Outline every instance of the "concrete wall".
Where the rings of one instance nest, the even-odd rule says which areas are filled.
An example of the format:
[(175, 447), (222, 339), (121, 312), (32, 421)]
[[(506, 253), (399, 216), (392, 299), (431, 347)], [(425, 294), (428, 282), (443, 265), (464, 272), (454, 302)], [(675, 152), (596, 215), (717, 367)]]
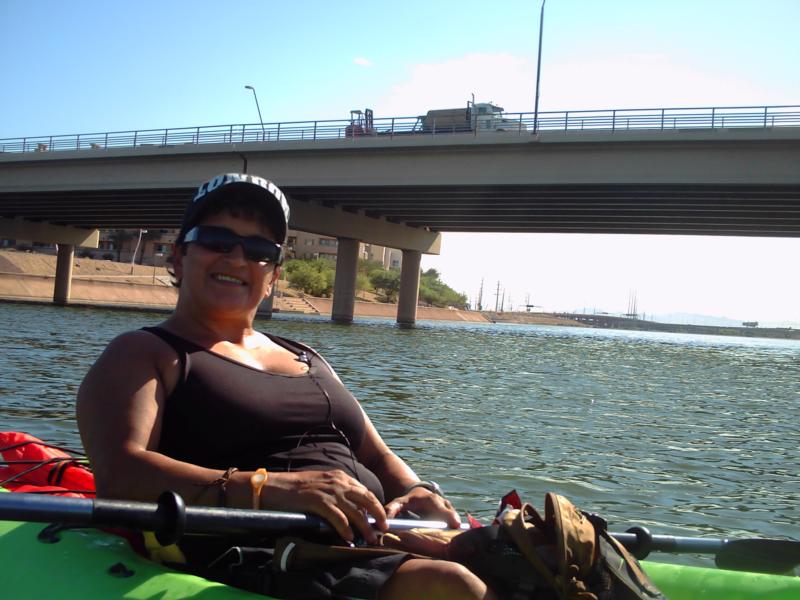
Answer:
[[(161, 285), (151, 285), (79, 279), (72, 279), (71, 302), (116, 305), (132, 305), (174, 307), (177, 297), (177, 289)], [(0, 273), (0, 297), (9, 299), (32, 300), (42, 300), (53, 299), (54, 277), (38, 275)]]

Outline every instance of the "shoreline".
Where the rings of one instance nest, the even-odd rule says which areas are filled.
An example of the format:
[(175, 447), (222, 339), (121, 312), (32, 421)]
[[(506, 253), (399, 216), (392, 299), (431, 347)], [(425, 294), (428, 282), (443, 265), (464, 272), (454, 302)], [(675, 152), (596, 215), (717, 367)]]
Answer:
[[(170, 284), (171, 277), (165, 268), (76, 257), (74, 261), (70, 300), (65, 306), (169, 312), (173, 309), (177, 300), (177, 289)], [(31, 303), (44, 305), (51, 304), (54, 290), (56, 257), (52, 255), (5, 250), (0, 250), (0, 300), (7, 302)], [(280, 289), (273, 301), (273, 313), (302, 314), (313, 316), (331, 316), (333, 299), (312, 297)], [(430, 320), (487, 323), (491, 322), (479, 312), (418, 306), (417, 320)], [(356, 300), (354, 307), (354, 317), (396, 318), (398, 305)]]
[[(167, 313), (173, 310), (177, 297), (177, 289), (170, 284), (171, 278), (165, 268), (80, 258), (74, 260), (71, 300), (64, 306), (80, 308), (92, 308)], [(618, 318), (613, 324), (602, 326), (584, 323), (564, 316), (546, 313), (475, 311), (423, 306), (417, 306), (417, 320), (559, 326), (638, 331), (646, 331), (775, 339), (800, 340), (800, 329), (776, 328), (752, 328), (674, 324)], [(52, 255), (5, 250), (0, 250), (0, 302), (52, 305), (56, 256)], [(273, 314), (287, 313), (319, 317), (331, 317), (333, 298), (317, 298), (280, 290), (273, 302)], [(396, 319), (398, 305), (358, 300), (354, 304), (354, 317)], [(260, 311), (258, 316), (265, 317), (265, 313)]]
[[(70, 301), (65, 306), (167, 312), (173, 309), (177, 300), (177, 289), (170, 284), (171, 278), (166, 268), (83, 258), (74, 258)], [(0, 253), (0, 301), (52, 304), (56, 259), (54, 255), (3, 249)], [(327, 317), (332, 313), (332, 298), (319, 298), (281, 289), (273, 301), (273, 314), (283, 313)], [(492, 323), (483, 312), (423, 306), (417, 306), (417, 320), (448, 321), (478, 323)], [(373, 302), (356, 299), (354, 306), (354, 317), (397, 319), (397, 304)], [(536, 320), (537, 324), (583, 326), (571, 320), (541, 314)]]

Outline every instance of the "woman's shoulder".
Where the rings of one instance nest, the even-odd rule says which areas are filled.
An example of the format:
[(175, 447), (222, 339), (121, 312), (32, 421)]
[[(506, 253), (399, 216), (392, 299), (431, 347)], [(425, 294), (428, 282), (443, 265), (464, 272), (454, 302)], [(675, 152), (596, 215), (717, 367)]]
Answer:
[(138, 329), (120, 333), (108, 343), (102, 357), (106, 359), (114, 359), (118, 358), (122, 360), (139, 361), (147, 359), (166, 359), (174, 357), (175, 353), (166, 341), (148, 329)]

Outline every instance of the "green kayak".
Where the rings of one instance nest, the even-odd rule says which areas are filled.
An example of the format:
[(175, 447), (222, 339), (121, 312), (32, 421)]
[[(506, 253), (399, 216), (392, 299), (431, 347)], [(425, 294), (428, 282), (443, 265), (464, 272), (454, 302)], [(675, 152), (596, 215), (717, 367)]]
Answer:
[[(0, 564), (3, 568), (4, 596), (21, 600), (47, 598), (52, 600), (81, 598), (86, 599), (98, 598), (153, 599), (165, 600), (193, 598), (204, 600), (251, 598), (265, 598), (198, 577), (168, 570), (135, 554), (123, 538), (91, 529), (64, 530), (57, 543), (46, 543), (36, 540), (43, 524), (0, 521)], [(643, 566), (659, 588), (670, 600), (711, 599), (741, 600), (755, 598), (770, 600), (797, 600), (800, 596), (800, 578), (673, 565), (644, 561)]]

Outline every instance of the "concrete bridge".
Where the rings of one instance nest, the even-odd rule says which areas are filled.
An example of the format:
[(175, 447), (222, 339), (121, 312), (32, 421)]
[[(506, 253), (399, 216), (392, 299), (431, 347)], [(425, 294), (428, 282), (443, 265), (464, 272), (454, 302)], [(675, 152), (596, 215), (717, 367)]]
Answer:
[(759, 121), (738, 126), (731, 116), (722, 128), (724, 109), (714, 109), (705, 128), (695, 120), (665, 128), (662, 111), (661, 126), (620, 128), (615, 113), (609, 127), (572, 129), (549, 127), (532, 136), (521, 119), (518, 131), (426, 134), (389, 130), (387, 135), (315, 136), (322, 128), (315, 122), (314, 135), (267, 139), (265, 127), (254, 139), (247, 127), (204, 141), (201, 128), (192, 129), (191, 140), (168, 129), (159, 135), (135, 132), (41, 142), (0, 142), (0, 236), (60, 243), (55, 301), (68, 302), (69, 268), (73, 245), (96, 245), (98, 228), (177, 228), (185, 205), (197, 183), (218, 172), (245, 171), (266, 176), (280, 185), (291, 201), (291, 228), (339, 237), (333, 320), (352, 321), (358, 241), (402, 249), (403, 257), (398, 323), (415, 322), (421, 253), (439, 253), (442, 231), (482, 232), (627, 233), (759, 236), (800, 236), (800, 106), (764, 126), (768, 109), (755, 111)]

